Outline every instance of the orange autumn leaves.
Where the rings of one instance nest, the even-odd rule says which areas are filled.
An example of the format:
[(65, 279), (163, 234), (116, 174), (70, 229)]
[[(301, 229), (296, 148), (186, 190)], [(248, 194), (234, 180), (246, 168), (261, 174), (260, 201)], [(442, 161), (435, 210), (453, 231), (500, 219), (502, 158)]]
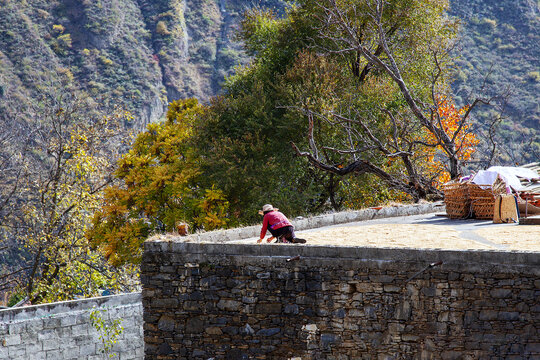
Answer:
[[(469, 108), (468, 104), (458, 109), (452, 99), (445, 96), (438, 96), (437, 101), (438, 107), (433, 117), (434, 125), (445, 132), (453, 142), (455, 154), (459, 162), (463, 163), (471, 159), (480, 141), (475, 133), (471, 129), (469, 120), (467, 116)], [(434, 181), (434, 185), (438, 187), (450, 180), (450, 174), (445, 165), (441, 157), (438, 157), (437, 154), (445, 151), (441, 144), (437, 142), (437, 138), (432, 132), (428, 132), (427, 137), (428, 143), (435, 144), (439, 144), (428, 150), (428, 170), (438, 175)]]

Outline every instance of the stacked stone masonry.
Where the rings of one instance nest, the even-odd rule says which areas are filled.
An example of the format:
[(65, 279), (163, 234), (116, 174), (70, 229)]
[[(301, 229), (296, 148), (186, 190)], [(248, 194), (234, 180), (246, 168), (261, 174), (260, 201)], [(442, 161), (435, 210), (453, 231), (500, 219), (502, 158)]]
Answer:
[[(93, 360), (109, 359), (126, 360), (138, 360), (144, 358), (144, 347), (142, 329), (142, 306), (140, 293), (129, 294), (104, 297), (3, 310), (0, 310), (0, 359), (19, 360), (80, 360), (84, 359)], [(110, 324), (112, 320), (119, 319), (123, 329), (112, 349), (108, 354), (103, 353), (104, 346), (99, 336), (105, 334), (99, 331), (91, 324), (90, 315), (92, 311), (96, 311), (94, 315), (104, 320), (105, 324)]]
[(145, 243), (142, 269), (145, 349), (145, 359), (461, 359), (540, 359), (540, 253), (357, 248), (290, 245), (256, 245), (191, 243), (154, 239)]

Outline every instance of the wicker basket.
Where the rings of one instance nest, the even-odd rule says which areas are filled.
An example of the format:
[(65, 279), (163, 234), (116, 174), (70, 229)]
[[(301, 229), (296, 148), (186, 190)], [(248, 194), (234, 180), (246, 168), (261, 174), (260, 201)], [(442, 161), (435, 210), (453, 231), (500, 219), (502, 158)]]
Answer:
[(494, 214), (495, 195), (494, 195), (492, 190), (492, 186), (482, 186), (470, 183), (469, 186), (469, 193), (471, 201), (472, 210), (475, 218), (480, 219), (492, 219)]
[(463, 218), (467, 218), (471, 216), (471, 202), (469, 196), (468, 187), (468, 183), (449, 182), (443, 185), (445, 208), (446, 206), (446, 212), (449, 218), (456, 219)]
[(506, 187), (504, 182), (499, 177), (492, 186), (481, 185), (481, 186), (471, 183), (468, 185), (469, 189), (469, 195), (471, 202), (472, 209), (474, 217), (478, 219), (493, 219), (495, 200), (497, 196), (506, 193)]

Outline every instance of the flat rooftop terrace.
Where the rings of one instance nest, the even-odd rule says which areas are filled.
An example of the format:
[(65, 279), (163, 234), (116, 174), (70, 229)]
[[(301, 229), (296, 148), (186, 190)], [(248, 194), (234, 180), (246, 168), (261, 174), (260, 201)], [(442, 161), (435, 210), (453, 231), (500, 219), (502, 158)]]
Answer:
[[(495, 224), (490, 220), (480, 220), (470, 219), (462, 220), (450, 219), (445, 216), (444, 204), (440, 202), (409, 205), (399, 205), (320, 215), (308, 218), (291, 219), (298, 237), (306, 239), (307, 244), (290, 244), (290, 246), (327, 246), (424, 249), (501, 251), (540, 252), (540, 225)], [(261, 225), (217, 231), (197, 233), (184, 237), (173, 234), (154, 236), (150, 241), (241, 244), (261, 246), (283, 246), (275, 243), (268, 244), (264, 241), (257, 245)]]
[[(307, 240), (307, 244), (298, 246), (321, 245), (373, 247), (460, 250), (490, 250), (540, 252), (540, 225), (495, 224), (490, 220), (476, 220), (472, 219), (462, 220), (449, 219), (442, 213), (431, 213), (427, 214), (393, 217), (353, 222), (321, 227), (307, 230), (296, 231), (296, 236)], [(248, 244), (257, 242), (258, 236), (245, 239), (230, 241), (236, 243)]]

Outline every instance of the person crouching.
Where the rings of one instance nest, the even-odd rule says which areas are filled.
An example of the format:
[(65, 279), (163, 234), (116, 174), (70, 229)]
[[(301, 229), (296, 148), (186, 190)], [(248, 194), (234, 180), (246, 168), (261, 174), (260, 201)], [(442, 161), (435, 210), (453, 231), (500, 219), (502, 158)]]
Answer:
[(296, 238), (294, 231), (294, 227), (283, 213), (279, 212), (279, 209), (275, 208), (270, 204), (265, 204), (259, 212), (259, 214), (263, 215), (263, 223), (260, 235), (260, 239), (256, 242), (260, 244), (266, 235), (267, 229), (273, 235), (267, 239), (267, 242), (271, 242), (275, 238), (277, 238), (277, 242), (288, 243), (305, 243), (307, 240)]

